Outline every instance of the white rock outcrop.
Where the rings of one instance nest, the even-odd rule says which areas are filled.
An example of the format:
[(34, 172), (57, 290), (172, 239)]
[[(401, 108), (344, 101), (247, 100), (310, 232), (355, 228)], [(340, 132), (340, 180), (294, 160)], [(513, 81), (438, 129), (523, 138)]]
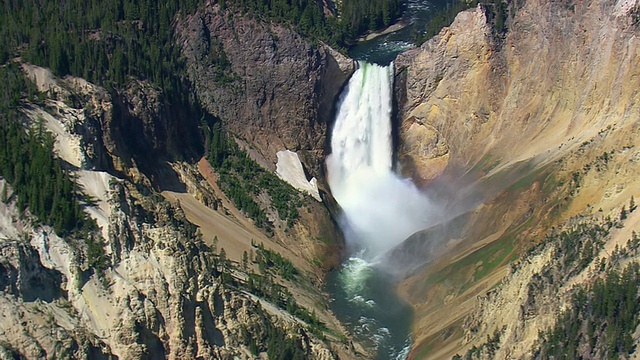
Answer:
[(307, 180), (302, 164), (297, 153), (289, 150), (285, 150), (277, 152), (277, 165), (276, 174), (283, 180), (287, 182), (300, 191), (307, 193), (320, 202), (322, 201), (320, 197), (316, 179), (315, 177), (310, 180)]

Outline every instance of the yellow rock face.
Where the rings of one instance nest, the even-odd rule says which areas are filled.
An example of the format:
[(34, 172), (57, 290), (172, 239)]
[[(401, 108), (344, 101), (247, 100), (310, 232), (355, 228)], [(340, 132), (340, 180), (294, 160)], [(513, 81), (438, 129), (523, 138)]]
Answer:
[(422, 124), (416, 120), (409, 127), (404, 133), (405, 137), (400, 150), (400, 156), (403, 166), (403, 172), (409, 175), (420, 184), (424, 184), (440, 175), (447, 166), (449, 158), (449, 147), (444, 137), (432, 126), (428, 124)]
[[(414, 306), (416, 319), (413, 330), (414, 348), (411, 355), (416, 358), (450, 358), (484, 342), (494, 329), (506, 329), (501, 341), (502, 351), (492, 358), (528, 358), (527, 353), (541, 330), (555, 322), (553, 316), (538, 316), (521, 322), (508, 313), (519, 309), (523, 302), (517, 295), (526, 289), (532, 271), (556, 259), (541, 256), (535, 265), (503, 279), (508, 270), (508, 260), (495, 260), (504, 251), (517, 258), (532, 244), (539, 243), (552, 227), (571, 225), (570, 219), (579, 216), (591, 219), (617, 218), (623, 205), (628, 207), (630, 196), (640, 196), (640, 136), (640, 38), (636, 22), (638, 1), (586, 1), (570, 6), (547, 0), (532, 0), (511, 7), (507, 33), (499, 38), (494, 36), (481, 8), (460, 13), (452, 25), (418, 48), (403, 54), (395, 61), (400, 108), (400, 157), (403, 172), (425, 186), (452, 174), (473, 174), (473, 179), (496, 191), (496, 196), (471, 209), (460, 236), (446, 244), (449, 253), (409, 277), (400, 287), (401, 292)], [(631, 217), (607, 242), (608, 247), (628, 238), (631, 231), (640, 232), (640, 220)], [(550, 315), (562, 308), (565, 294), (561, 291), (544, 302)], [(565, 286), (588, 281), (589, 276), (583, 274)], [(483, 302), (476, 300), (494, 286), (493, 295)], [(484, 326), (473, 331), (469, 319)], [(494, 260), (498, 264), (490, 270), (485, 267)]]

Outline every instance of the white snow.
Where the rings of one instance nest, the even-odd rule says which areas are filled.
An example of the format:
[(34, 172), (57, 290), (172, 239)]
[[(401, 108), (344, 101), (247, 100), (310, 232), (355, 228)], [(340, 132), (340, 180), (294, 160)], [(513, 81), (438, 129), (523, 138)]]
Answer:
[(320, 202), (322, 201), (320, 197), (316, 179), (315, 177), (308, 181), (304, 172), (302, 164), (297, 153), (289, 150), (284, 150), (276, 153), (278, 159), (276, 173), (281, 179), (287, 182), (297, 189), (310, 195)]

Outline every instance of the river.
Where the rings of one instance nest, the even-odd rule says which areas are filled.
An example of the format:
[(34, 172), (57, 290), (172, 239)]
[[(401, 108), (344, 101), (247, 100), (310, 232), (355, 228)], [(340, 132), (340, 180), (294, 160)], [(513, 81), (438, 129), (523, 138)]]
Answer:
[(431, 201), (408, 179), (404, 179), (393, 171), (392, 110), (393, 64), (382, 66), (361, 61), (342, 94), (337, 105), (337, 113), (331, 136), (331, 154), (327, 157), (328, 180), (333, 195), (342, 208), (341, 224), (351, 256), (340, 269), (330, 275), (328, 289), (333, 296), (332, 309), (342, 321), (346, 323), (358, 341), (375, 351), (378, 359), (405, 359), (411, 344), (410, 329), (412, 314), (411, 307), (400, 299), (395, 292), (395, 279), (380, 265), (389, 251), (416, 232), (429, 226), (435, 217)]
[(419, 32), (420, 33), (424, 32), (427, 22), (431, 19), (435, 12), (453, 4), (455, 0), (408, 0), (406, 3), (406, 9), (399, 23), (405, 25), (400, 29), (377, 37), (371, 40), (361, 42), (352, 47), (349, 52), (350, 57), (355, 59), (383, 65), (386, 65), (393, 61), (397, 54), (414, 46), (412, 42), (412, 35)]
[(394, 171), (392, 122), (393, 106), (393, 61), (398, 53), (415, 46), (411, 42), (411, 34), (422, 31), (434, 12), (447, 6), (453, 0), (408, 0), (406, 10), (401, 21), (405, 26), (399, 30), (359, 43), (350, 50), (350, 56), (359, 61), (359, 66), (338, 100), (336, 117), (331, 135), (331, 154), (327, 159), (328, 178), (332, 193), (342, 208), (341, 226), (345, 235), (350, 256), (341, 268), (330, 274), (327, 289), (333, 296), (331, 307), (334, 312), (348, 327), (356, 340), (368, 348), (380, 360), (404, 360), (410, 351), (412, 308), (397, 295), (395, 288), (397, 280), (381, 265), (388, 251), (401, 243), (412, 234), (429, 226), (437, 215), (429, 199), (417, 189), (410, 180), (401, 178)]

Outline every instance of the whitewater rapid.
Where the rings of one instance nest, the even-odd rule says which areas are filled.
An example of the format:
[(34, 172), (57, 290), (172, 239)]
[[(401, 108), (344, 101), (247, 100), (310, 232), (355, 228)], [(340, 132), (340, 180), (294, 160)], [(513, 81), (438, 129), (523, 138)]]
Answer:
[(419, 191), (409, 179), (402, 179), (393, 172), (393, 149), (391, 115), (392, 111), (393, 65), (382, 66), (360, 62), (359, 67), (352, 76), (339, 101), (336, 118), (331, 138), (331, 154), (327, 160), (329, 184), (333, 195), (342, 208), (344, 215), (343, 228), (349, 244), (363, 250), (363, 257), (370, 261), (375, 261), (415, 232), (425, 228), (430, 212), (429, 200)]

